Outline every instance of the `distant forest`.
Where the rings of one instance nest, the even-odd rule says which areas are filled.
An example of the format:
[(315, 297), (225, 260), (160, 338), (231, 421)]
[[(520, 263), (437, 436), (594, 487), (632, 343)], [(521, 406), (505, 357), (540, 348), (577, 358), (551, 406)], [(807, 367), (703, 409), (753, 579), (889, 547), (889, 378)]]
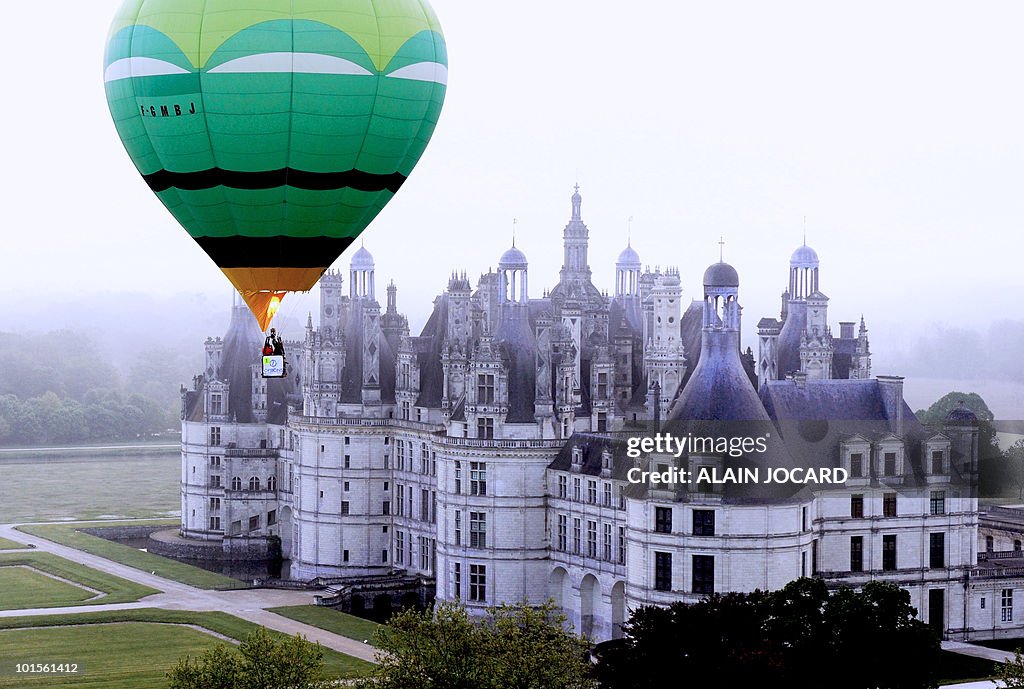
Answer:
[(180, 384), (191, 380), (197, 363), (176, 349), (156, 347), (141, 351), (126, 365), (119, 368), (90, 337), (80, 332), (63, 330), (39, 334), (2, 333), (5, 353), (0, 378), (0, 445), (18, 446), (136, 440), (170, 432), (175, 434), (179, 430)]

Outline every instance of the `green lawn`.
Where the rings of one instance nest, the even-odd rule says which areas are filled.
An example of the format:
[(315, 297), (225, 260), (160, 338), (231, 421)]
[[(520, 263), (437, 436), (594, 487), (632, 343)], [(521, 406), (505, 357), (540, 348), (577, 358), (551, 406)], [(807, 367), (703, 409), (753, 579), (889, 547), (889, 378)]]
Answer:
[(0, 503), (0, 523), (117, 517), (124, 518), (170, 516), (180, 512), (180, 450), (155, 451), (140, 448), (132, 451), (113, 451), (97, 450), (93, 456), (70, 451), (58, 456), (22, 454), (0, 454), (0, 470), (4, 475), (4, 498)]
[(372, 621), (338, 611), (332, 608), (304, 605), (272, 608), (268, 611), (359, 641), (373, 641), (375, 630), (381, 626)]
[(0, 538), (0, 551), (5, 550), (22, 549), (31, 548), (31, 546), (24, 544), (18, 543), (14, 541), (8, 539)]
[[(133, 602), (159, 591), (70, 561), (46, 552), (26, 552), (22, 553), (0, 553), (0, 572), (6, 579), (0, 577), (0, 609), (56, 607), (72, 604), (100, 604)], [(85, 599), (91, 598), (94, 594), (32, 572), (33, 577), (26, 577), (11, 573), (27, 571), (13, 565), (22, 565), (66, 579), (108, 594), (89, 603), (84, 603)], [(45, 586), (54, 586), (48, 590), (54, 597), (38, 587)], [(82, 596), (70, 598), (72, 591)]]
[[(129, 689), (165, 686), (165, 674), (184, 654), (195, 656), (221, 642), (211, 635), (183, 626), (146, 623), (120, 623), (89, 627), (84, 626), (38, 629), (0, 631), (0, 672), (6, 675), (2, 680), (13, 682), (4, 687), (45, 687), (49, 688), (79, 687), (102, 687), (112, 689)], [(11, 676), (12, 664), (27, 663), (78, 663), (82, 671), (81, 676)]]
[[(256, 629), (257, 625), (221, 612), (197, 612), (148, 609), (120, 611), (104, 611), (71, 615), (0, 618), (0, 672), (12, 662), (24, 662), (40, 655), (58, 659), (90, 649), (96, 654), (95, 660), (80, 658), (86, 664), (87, 676), (80, 678), (79, 684), (37, 683), (24, 682), (13, 687), (42, 687), (89, 686), (115, 689), (162, 685), (158, 680), (184, 654), (202, 652), (181, 648), (182, 642), (195, 638), (190, 635), (163, 639), (155, 637), (149, 630), (156, 624), (125, 624), (137, 641), (125, 648), (112, 640), (107, 626), (83, 627), (81, 636), (74, 640), (54, 633), (64, 628), (33, 629), (26, 632), (33, 642), (29, 647), (31, 653), (14, 653), (12, 644), (20, 644), (22, 632), (6, 631), (20, 628), (117, 623), (155, 623), (199, 626), (238, 640)], [(367, 674), (372, 665), (367, 662), (324, 648), (325, 673), (328, 678), (349, 678)], [(103, 668), (111, 665), (121, 675), (104, 677), (94, 675), (92, 668)], [(210, 644), (219, 642), (207, 636)]]
[[(246, 584), (238, 580), (190, 565), (91, 535), (77, 530), (86, 527), (115, 526), (121, 522), (97, 523), (69, 525), (61, 524), (51, 525), (37, 524), (20, 526), (19, 530), (38, 536), (148, 572), (153, 572), (160, 576), (204, 589), (222, 589), (245, 588)], [(172, 521), (167, 524), (178, 524)]]
[(4, 610), (47, 607), (59, 607), (77, 604), (97, 595), (80, 587), (57, 580), (25, 566), (9, 566), (0, 566), (0, 609)]

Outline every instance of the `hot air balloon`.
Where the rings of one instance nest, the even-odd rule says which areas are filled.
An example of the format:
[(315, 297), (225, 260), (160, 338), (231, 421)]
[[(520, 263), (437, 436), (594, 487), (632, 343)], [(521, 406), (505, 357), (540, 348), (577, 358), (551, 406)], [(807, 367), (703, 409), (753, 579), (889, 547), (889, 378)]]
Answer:
[(447, 54), (440, 24), (426, 0), (126, 0), (112, 24), (106, 49), (104, 78), (108, 104), (122, 142), (148, 185), (239, 291), (265, 331), (286, 291), (307, 291), (393, 197), (416, 165), (434, 130), (444, 101), (447, 79)]

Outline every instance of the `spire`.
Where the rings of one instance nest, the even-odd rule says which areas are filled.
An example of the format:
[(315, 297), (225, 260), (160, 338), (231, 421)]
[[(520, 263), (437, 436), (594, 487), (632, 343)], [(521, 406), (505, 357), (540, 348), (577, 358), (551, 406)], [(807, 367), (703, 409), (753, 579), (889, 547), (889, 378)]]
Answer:
[(516, 244), (516, 239), (517, 219), (515, 218), (513, 219), (512, 238), (512, 247), (515, 248)]
[(572, 197), (572, 220), (577, 221), (581, 221), (581, 206), (582, 198), (579, 192), (580, 188), (578, 182), (575, 186), (575, 192)]
[(720, 259), (719, 263), (724, 263), (724, 247), (725, 243), (724, 240), (724, 236), (720, 236), (720, 242), (719, 240), (720, 250)]

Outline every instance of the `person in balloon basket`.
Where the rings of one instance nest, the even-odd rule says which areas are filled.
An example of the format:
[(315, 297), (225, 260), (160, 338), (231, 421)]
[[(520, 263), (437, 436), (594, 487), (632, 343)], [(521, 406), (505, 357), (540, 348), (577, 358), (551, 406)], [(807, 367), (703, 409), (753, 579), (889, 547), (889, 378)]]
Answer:
[[(270, 332), (266, 338), (262, 351), (265, 356), (285, 356), (283, 345), (283, 341), (281, 337), (277, 332), (275, 328), (271, 328)], [(287, 376), (287, 361), (285, 358), (284, 365), (284, 375)]]

